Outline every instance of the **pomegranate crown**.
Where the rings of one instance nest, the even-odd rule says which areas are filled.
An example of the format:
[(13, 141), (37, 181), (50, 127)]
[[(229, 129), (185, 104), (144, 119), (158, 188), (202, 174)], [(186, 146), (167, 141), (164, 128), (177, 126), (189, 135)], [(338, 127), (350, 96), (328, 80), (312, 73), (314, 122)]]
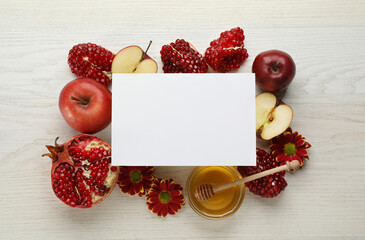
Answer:
[(47, 156), (51, 158), (53, 162), (56, 162), (58, 159), (58, 155), (61, 151), (62, 153), (64, 149), (63, 145), (59, 145), (57, 142), (57, 141), (59, 138), (60, 137), (56, 137), (54, 146), (50, 145), (46, 145), (46, 147), (49, 151), (51, 153), (46, 153), (41, 156), (43, 157)]

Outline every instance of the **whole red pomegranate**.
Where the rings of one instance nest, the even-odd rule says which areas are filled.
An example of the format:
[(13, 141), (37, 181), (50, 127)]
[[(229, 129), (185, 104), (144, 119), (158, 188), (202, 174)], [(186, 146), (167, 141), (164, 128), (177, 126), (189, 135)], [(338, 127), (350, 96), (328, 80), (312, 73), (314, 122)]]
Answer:
[(96, 205), (103, 201), (112, 191), (116, 184), (119, 173), (119, 167), (111, 166), (111, 146), (103, 140), (94, 136), (85, 134), (81, 134), (73, 137), (63, 144), (59, 145), (55, 139), (55, 146), (45, 145), (50, 152), (41, 156), (49, 156), (52, 160), (51, 179), (53, 191), (59, 199), (69, 206), (79, 208), (88, 208)]

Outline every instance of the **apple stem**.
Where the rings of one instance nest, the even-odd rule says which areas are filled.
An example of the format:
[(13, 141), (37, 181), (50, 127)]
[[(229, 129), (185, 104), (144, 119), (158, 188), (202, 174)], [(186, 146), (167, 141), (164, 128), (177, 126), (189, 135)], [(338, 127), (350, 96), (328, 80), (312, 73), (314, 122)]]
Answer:
[(82, 105), (88, 105), (88, 101), (85, 100), (81, 98), (77, 98), (71, 95), (71, 100), (79, 101)]
[(152, 43), (152, 41), (151, 39), (147, 48), (144, 52), (142, 56), (141, 61), (145, 58), (145, 56), (147, 53)]

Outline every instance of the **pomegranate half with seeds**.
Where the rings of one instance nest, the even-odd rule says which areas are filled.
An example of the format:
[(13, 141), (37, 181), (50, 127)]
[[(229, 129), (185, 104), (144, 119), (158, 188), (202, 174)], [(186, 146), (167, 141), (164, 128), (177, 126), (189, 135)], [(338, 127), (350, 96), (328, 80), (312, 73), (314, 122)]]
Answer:
[(73, 137), (63, 144), (59, 145), (55, 139), (55, 146), (45, 145), (50, 152), (41, 156), (48, 156), (53, 160), (51, 174), (52, 188), (57, 197), (66, 204), (72, 207), (81, 208), (89, 208), (98, 204), (104, 200), (112, 191), (116, 184), (119, 173), (119, 167), (111, 166), (111, 146), (103, 140), (94, 136), (85, 134), (81, 134)]

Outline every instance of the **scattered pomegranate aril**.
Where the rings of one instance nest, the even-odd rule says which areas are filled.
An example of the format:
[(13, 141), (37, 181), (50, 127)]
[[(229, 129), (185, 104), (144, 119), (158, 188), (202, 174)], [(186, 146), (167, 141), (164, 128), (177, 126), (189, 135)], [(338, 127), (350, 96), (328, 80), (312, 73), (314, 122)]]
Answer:
[(119, 175), (119, 167), (111, 166), (111, 148), (109, 144), (103, 140), (94, 136), (85, 134), (80, 134), (68, 140), (66, 143), (59, 145), (56, 137), (55, 146), (45, 145), (50, 152), (41, 156), (48, 156), (52, 159), (51, 180), (53, 189), (56, 196), (67, 205), (78, 208), (89, 208), (98, 204), (104, 200), (111, 192), (115, 186)]
[(211, 42), (205, 53), (204, 58), (208, 65), (214, 70), (222, 73), (231, 71), (239, 68), (241, 65), (248, 57), (247, 51), (244, 47), (244, 40), (245, 38), (243, 30), (238, 27), (221, 33), (219, 38)]
[[(280, 192), (284, 190), (288, 183), (284, 180), (285, 171), (277, 173), (260, 178), (246, 183), (246, 187), (247, 186), (251, 192), (262, 197), (269, 198), (277, 196)], [(241, 174), (243, 178), (254, 174), (274, 168), (280, 166), (280, 163), (276, 162), (273, 156), (261, 149), (257, 148), (256, 151), (257, 166), (243, 167), (239, 165), (238, 170)]]
[(74, 46), (69, 52), (68, 59), (68, 63), (70, 67), (72, 72), (79, 77), (91, 78), (105, 85), (105, 86), (109, 86), (111, 81), (110, 73), (111, 71), (111, 65), (115, 55), (110, 51), (98, 45), (91, 43), (83, 43)]
[(178, 39), (173, 43), (163, 46), (160, 52), (162, 61), (164, 65), (163, 68), (164, 73), (206, 73), (208, 69), (207, 65), (204, 61), (202, 55), (188, 42), (182, 39)]

